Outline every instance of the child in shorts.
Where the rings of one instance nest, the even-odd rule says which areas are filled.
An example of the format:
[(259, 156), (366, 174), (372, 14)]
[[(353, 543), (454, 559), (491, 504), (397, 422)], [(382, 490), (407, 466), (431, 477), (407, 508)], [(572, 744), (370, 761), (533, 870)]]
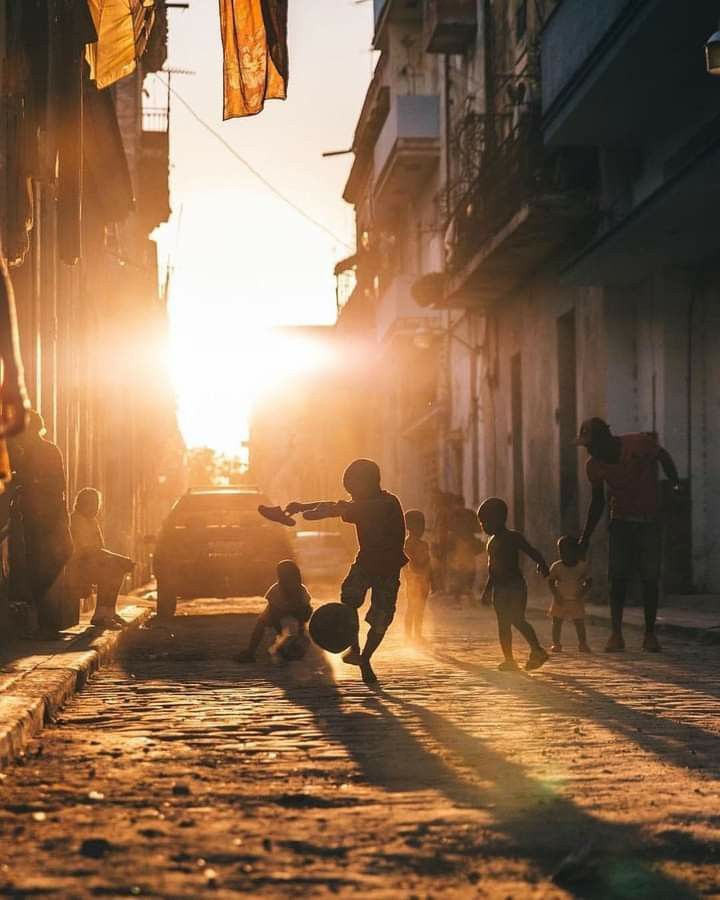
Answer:
[(527, 596), (527, 586), (520, 568), (519, 559), (520, 551), (536, 562), (538, 574), (548, 577), (549, 571), (546, 561), (540, 552), (528, 543), (522, 534), (507, 528), (507, 504), (499, 498), (488, 498), (480, 507), (477, 514), (483, 529), (490, 538), (487, 546), (488, 558), (488, 579), (481, 600), (484, 605), (493, 605), (497, 616), (499, 639), (504, 659), (498, 668), (502, 671), (518, 671), (518, 666), (513, 657), (512, 642), (512, 627), (516, 628), (530, 645), (530, 655), (524, 668), (529, 671), (540, 668), (550, 657), (540, 644), (534, 629), (526, 618)]
[(247, 647), (237, 658), (238, 662), (247, 663), (254, 662), (257, 651), (267, 629), (272, 629), (278, 637), (285, 632), (295, 637), (303, 637), (305, 630), (305, 626), (312, 614), (311, 599), (309, 593), (303, 583), (300, 569), (293, 560), (282, 560), (277, 567), (277, 582), (270, 587), (265, 596), (266, 606), (257, 619)]
[(408, 535), (405, 542), (404, 551), (409, 561), (407, 566), (403, 571), (403, 578), (406, 602), (405, 623), (406, 640), (422, 640), (422, 629), (426, 604), (431, 588), (431, 562), (429, 545), (423, 538), (426, 525), (424, 514), (419, 510), (408, 510), (405, 515), (405, 522)]
[(557, 543), (560, 559), (553, 563), (550, 569), (549, 584), (553, 599), (549, 614), (552, 618), (552, 641), (551, 652), (558, 653), (562, 651), (561, 636), (563, 620), (570, 620), (574, 622), (579, 644), (579, 651), (586, 653), (592, 652), (587, 642), (584, 601), (590, 589), (592, 582), (588, 572), (588, 563), (582, 559), (578, 539), (568, 536), (561, 536)]
[(400, 582), (400, 571), (408, 562), (404, 549), (406, 533), (403, 509), (397, 497), (382, 489), (380, 469), (374, 461), (367, 459), (356, 459), (346, 469), (343, 476), (343, 485), (352, 499), (338, 501), (290, 502), (281, 513), (289, 519), (285, 524), (291, 524), (292, 516), (302, 513), (306, 520), (315, 520), (336, 517), (355, 525), (359, 547), (358, 555), (342, 585), (340, 601), (357, 611), (363, 605), (367, 592), (371, 591), (371, 601), (366, 620), (370, 627), (362, 652), (359, 643), (359, 620), (354, 642), (342, 658), (345, 663), (359, 666), (363, 680), (366, 684), (376, 684), (377, 678), (371, 665), (371, 658), (382, 642), (388, 628), (394, 619)]

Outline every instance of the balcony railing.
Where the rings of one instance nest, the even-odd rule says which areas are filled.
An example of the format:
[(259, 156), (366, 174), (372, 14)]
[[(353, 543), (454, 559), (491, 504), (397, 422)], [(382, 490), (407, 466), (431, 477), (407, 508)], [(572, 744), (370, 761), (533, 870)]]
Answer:
[(460, 54), (465, 52), (472, 43), (477, 32), (477, 0), (426, 0), (424, 15), (424, 28), (425, 46), (428, 53), (443, 54)]
[[(459, 272), (480, 249), (494, 242), (505, 227), (509, 227), (516, 216), (532, 206), (536, 217), (528, 231), (527, 238), (539, 244), (546, 240), (559, 220), (565, 221), (581, 211), (585, 212), (598, 182), (595, 153), (579, 150), (550, 155), (543, 147), (540, 111), (533, 108), (494, 150), (488, 151), (476, 179), (450, 217), (447, 266), (450, 274)], [(503, 250), (499, 243), (496, 253)]]

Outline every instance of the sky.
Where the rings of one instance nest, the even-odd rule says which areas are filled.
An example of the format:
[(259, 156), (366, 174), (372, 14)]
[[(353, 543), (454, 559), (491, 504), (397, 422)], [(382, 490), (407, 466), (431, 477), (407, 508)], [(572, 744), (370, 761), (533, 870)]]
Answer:
[(352, 209), (341, 198), (353, 156), (322, 158), (323, 151), (348, 149), (372, 70), (372, 3), (349, 0), (290, 0), (289, 43), (291, 68), (288, 101), (270, 101), (259, 116), (222, 123), (222, 61), (217, 0), (190, 0), (190, 10), (170, 10), (169, 57), (166, 68), (191, 70), (195, 75), (173, 74), (172, 87), (242, 156), (281, 191), (340, 238), (336, 240), (313, 226), (259, 183), (223, 145), (197, 122), (176, 98), (171, 98), (171, 221), (158, 231), (161, 262), (167, 258), (171, 267), (170, 315), (172, 368), (177, 389), (180, 427), (188, 445), (209, 445), (228, 453), (247, 436), (246, 414), (235, 415), (232, 427), (219, 421), (238, 395), (244, 410), (250, 393), (242, 384), (252, 377), (242, 359), (249, 343), (257, 366), (257, 328), (282, 324), (330, 324), (335, 320), (334, 263), (351, 252), (354, 242)]

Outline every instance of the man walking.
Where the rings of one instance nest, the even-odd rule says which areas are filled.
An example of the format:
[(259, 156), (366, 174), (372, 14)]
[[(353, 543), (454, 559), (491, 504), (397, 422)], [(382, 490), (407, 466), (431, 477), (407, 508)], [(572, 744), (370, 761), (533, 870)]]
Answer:
[(659, 652), (661, 648), (655, 633), (658, 604), (661, 557), (661, 540), (658, 473), (659, 464), (676, 492), (680, 487), (677, 469), (670, 455), (658, 442), (657, 435), (653, 433), (637, 433), (613, 435), (608, 424), (600, 418), (590, 418), (582, 423), (577, 443), (587, 449), (589, 456), (586, 468), (588, 478), (592, 486), (592, 498), (580, 544), (586, 551), (591, 537), (605, 510), (606, 488), (610, 503), (609, 548), (609, 573), (612, 632), (605, 648), (606, 652), (618, 652), (625, 649), (622, 631), (623, 614), (629, 582), (635, 576), (642, 582), (645, 622), (644, 651)]

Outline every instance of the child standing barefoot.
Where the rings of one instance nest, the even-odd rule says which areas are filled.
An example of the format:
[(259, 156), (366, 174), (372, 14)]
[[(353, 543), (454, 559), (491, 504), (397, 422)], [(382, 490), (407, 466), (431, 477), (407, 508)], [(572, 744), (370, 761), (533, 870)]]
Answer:
[(406, 602), (405, 623), (405, 635), (408, 640), (421, 640), (425, 607), (431, 587), (431, 564), (429, 547), (423, 536), (425, 529), (425, 515), (419, 510), (408, 510), (405, 515), (405, 520), (408, 536), (405, 542), (404, 551), (409, 561), (408, 565), (403, 571)]
[(586, 562), (580, 558), (580, 548), (577, 539), (569, 536), (562, 536), (557, 543), (560, 559), (550, 567), (549, 585), (553, 596), (553, 601), (549, 613), (553, 618), (551, 652), (562, 652), (561, 638), (562, 624), (565, 619), (574, 621), (579, 644), (579, 651), (587, 653), (591, 653), (586, 634), (584, 601), (589, 591), (592, 581), (588, 574), (588, 567)]
[(519, 565), (519, 553), (523, 552), (537, 564), (537, 571), (544, 577), (548, 577), (549, 571), (547, 564), (541, 553), (529, 544), (521, 533), (507, 529), (507, 504), (499, 498), (488, 498), (479, 508), (478, 517), (485, 531), (490, 537), (487, 549), (488, 553), (489, 575), (482, 597), (483, 605), (494, 605), (498, 623), (499, 639), (504, 658), (498, 669), (502, 671), (513, 671), (518, 669), (512, 651), (512, 627), (516, 628), (530, 645), (530, 654), (525, 667), (529, 671), (540, 667), (550, 658), (540, 644), (532, 625), (526, 620), (527, 586)]

